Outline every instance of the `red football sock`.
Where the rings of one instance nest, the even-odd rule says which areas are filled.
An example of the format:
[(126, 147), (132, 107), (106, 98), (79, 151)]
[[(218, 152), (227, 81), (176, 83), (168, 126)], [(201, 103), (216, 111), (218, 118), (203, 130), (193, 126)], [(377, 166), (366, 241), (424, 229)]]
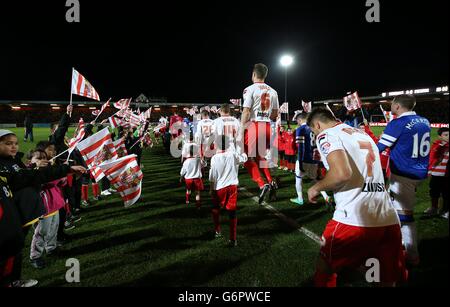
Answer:
[(212, 216), (214, 224), (215, 231), (219, 233), (221, 231), (220, 220), (220, 208), (213, 208), (212, 211)]
[(336, 287), (337, 274), (331, 274), (323, 273), (316, 271), (314, 278), (314, 282), (316, 287), (326, 287), (331, 288)]
[(237, 218), (234, 218), (230, 219), (230, 240), (235, 241), (236, 241), (236, 237), (237, 223)]
[(81, 190), (81, 199), (84, 201), (88, 201), (88, 185), (84, 185), (83, 183)]
[(93, 195), (94, 197), (98, 197), (100, 195), (99, 191), (99, 187), (98, 183), (92, 183), (92, 189)]
[(262, 168), (262, 170), (266, 178), (268, 183), (271, 183), (273, 180), (271, 176), (271, 174), (269, 168)]
[(261, 176), (259, 171), (257, 163), (249, 160), (245, 164), (244, 162), (244, 166), (247, 170), (251, 177), (253, 181), (257, 183), (260, 188), (262, 188), (264, 185), (264, 181)]

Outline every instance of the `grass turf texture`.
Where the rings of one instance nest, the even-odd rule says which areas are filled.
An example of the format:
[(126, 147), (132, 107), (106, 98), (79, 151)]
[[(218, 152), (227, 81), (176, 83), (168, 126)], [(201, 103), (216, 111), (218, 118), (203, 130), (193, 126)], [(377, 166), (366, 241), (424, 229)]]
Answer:
[[(82, 219), (70, 233), (72, 239), (57, 255), (46, 257), (47, 267), (41, 271), (31, 267), (28, 260), (31, 235), (28, 236), (23, 260), (24, 266), (23, 277), (39, 279), (40, 286), (244, 286), (311, 286), (319, 246), (304, 235), (287, 225), (267, 210), (256, 205), (251, 198), (240, 195), (238, 205), (238, 247), (229, 249), (226, 245), (228, 237), (228, 217), (223, 211), (222, 222), (223, 239), (213, 239), (213, 226), (209, 210), (211, 202), (207, 192), (202, 193), (203, 209), (197, 213), (194, 205), (186, 206), (184, 202), (184, 187), (177, 185), (180, 166), (179, 160), (168, 157), (160, 146), (144, 152), (143, 159), (144, 168), (143, 193), (140, 201), (126, 210), (117, 194), (95, 203), (82, 213)], [(410, 286), (448, 286), (448, 221), (440, 218), (422, 220), (422, 213), (429, 205), (428, 180), (418, 188), (418, 202), (415, 210), (420, 243), (421, 265), (410, 272)], [(270, 205), (320, 236), (332, 213), (322, 204), (298, 207), (288, 202), (295, 195), (294, 178), (292, 174), (277, 170), (276, 174), (283, 183), (278, 193), (278, 200)], [(81, 283), (71, 285), (65, 281), (65, 263), (67, 258), (76, 258), (80, 261)], [(256, 195), (257, 189), (243, 169), (240, 177), (241, 185)], [(31, 149), (33, 144), (23, 142), (23, 129), (16, 129), (22, 152)], [(49, 129), (35, 129), (35, 142), (47, 138)], [(376, 135), (380, 134), (382, 129), (374, 128)], [(431, 137), (436, 140), (436, 129)], [(312, 183), (305, 183), (306, 190)]]

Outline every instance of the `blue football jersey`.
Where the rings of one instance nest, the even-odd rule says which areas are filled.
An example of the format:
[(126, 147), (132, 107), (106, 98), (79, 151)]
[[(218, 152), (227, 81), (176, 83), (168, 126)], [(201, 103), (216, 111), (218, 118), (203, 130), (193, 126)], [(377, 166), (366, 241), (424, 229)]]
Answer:
[(429, 160), (429, 156), (431, 148), (430, 136), (431, 130), (429, 121), (425, 118), (419, 116), (414, 112), (407, 112), (398, 118), (391, 121), (387, 126), (382, 136), (379, 141), (378, 146), (380, 152), (384, 151), (386, 148), (390, 148), (390, 163), (391, 173), (413, 179), (421, 180), (427, 178)]
[(319, 163), (313, 159), (313, 152), (315, 147), (316, 147), (314, 135), (309, 126), (304, 124), (296, 129), (296, 143), (298, 146), (298, 158), (297, 156), (298, 161), (313, 164)]

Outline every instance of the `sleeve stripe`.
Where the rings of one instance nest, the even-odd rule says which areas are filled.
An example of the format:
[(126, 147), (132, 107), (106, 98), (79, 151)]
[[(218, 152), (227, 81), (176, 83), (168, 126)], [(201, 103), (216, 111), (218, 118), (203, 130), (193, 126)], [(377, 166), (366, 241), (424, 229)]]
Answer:
[(391, 142), (394, 142), (398, 139), (396, 138), (395, 138), (389, 135), (385, 134), (384, 135), (383, 133), (382, 138)]
[(390, 143), (390, 142), (383, 139), (382, 139), (378, 141), (380, 142), (378, 143), (380, 143), (388, 147), (390, 147), (394, 144), (392, 143)]

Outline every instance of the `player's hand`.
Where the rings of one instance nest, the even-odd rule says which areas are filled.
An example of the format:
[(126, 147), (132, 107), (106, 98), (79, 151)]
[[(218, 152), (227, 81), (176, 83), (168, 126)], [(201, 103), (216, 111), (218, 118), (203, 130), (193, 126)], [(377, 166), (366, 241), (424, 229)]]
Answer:
[(70, 115), (72, 113), (73, 109), (73, 105), (68, 105), (67, 108), (67, 114)]
[(308, 190), (308, 201), (313, 204), (316, 204), (317, 202), (317, 198), (320, 194), (320, 191), (316, 190), (314, 187), (314, 186), (309, 189)]
[(369, 125), (367, 119), (365, 119), (363, 120), (364, 126), (368, 126)]
[(83, 174), (87, 172), (86, 168), (82, 166), (76, 165), (78, 166), (71, 166), (70, 168), (73, 173), (78, 174)]

